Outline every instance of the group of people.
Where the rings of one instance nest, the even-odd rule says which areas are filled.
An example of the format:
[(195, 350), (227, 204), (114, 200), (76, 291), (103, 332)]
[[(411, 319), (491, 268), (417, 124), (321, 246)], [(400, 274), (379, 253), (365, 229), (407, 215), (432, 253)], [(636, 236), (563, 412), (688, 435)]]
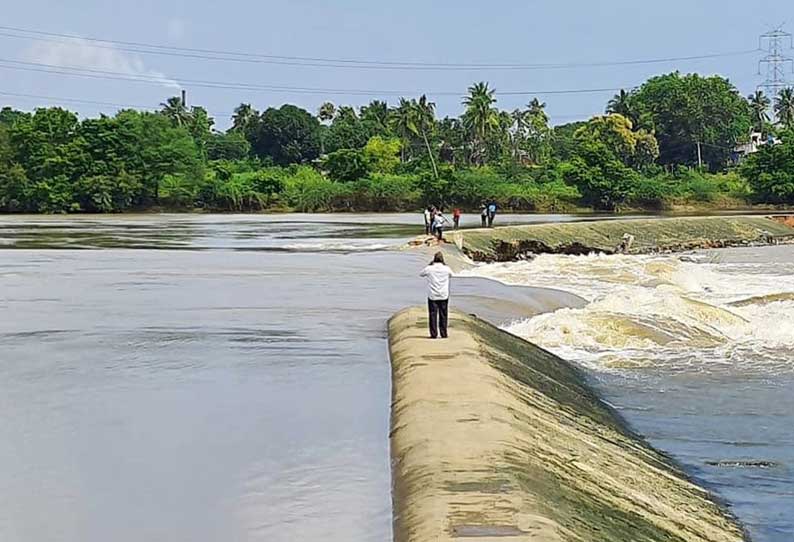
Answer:
[[(439, 240), (443, 240), (443, 232), (446, 227), (451, 225), (456, 230), (460, 227), (461, 211), (458, 207), (453, 210), (453, 219), (451, 223), (444, 214), (442, 207), (433, 206), (429, 206), (423, 210), (424, 217), (425, 229), (426, 235), (431, 235), (435, 237)], [(483, 228), (489, 227), (493, 227), (498, 208), (494, 201), (491, 201), (480, 205), (481, 224)]]
[(443, 232), (445, 227), (451, 224), (455, 229), (459, 229), (461, 214), (461, 210), (456, 207), (453, 211), (453, 219), (452, 224), (443, 213), (443, 208), (433, 206), (429, 206), (424, 211), (424, 218), (426, 235), (432, 235), (440, 241), (443, 240)]
[(489, 227), (493, 227), (494, 220), (498, 209), (497, 205), (493, 200), (487, 203), (483, 203), (480, 207), (481, 220), (481, 224), (483, 228)]

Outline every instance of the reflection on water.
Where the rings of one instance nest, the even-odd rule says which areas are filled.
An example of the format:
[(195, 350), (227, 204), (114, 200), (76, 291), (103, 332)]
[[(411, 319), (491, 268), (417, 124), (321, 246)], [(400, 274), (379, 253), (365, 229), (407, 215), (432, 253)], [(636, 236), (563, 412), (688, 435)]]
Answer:
[[(187, 249), (191, 250), (208, 249), (297, 252), (350, 252), (362, 250), (382, 250), (395, 245), (398, 239), (406, 239), (424, 232), (422, 214), (405, 214), (221, 215), (85, 215), (64, 217), (42, 216), (0, 216), (0, 248), (37, 249), (105, 249), (113, 248), (170, 250)], [(517, 215), (499, 215), (500, 224), (516, 224), (538, 222), (583, 220), (585, 216), (561, 215)], [(464, 214), (461, 227), (479, 226), (479, 216)]]
[(573, 292), (589, 300), (584, 307), (565, 309), (530, 318), (509, 327), (511, 331), (588, 367), (609, 401), (624, 412), (630, 422), (660, 448), (675, 455), (696, 475), (727, 498), (738, 516), (747, 524), (757, 542), (784, 542), (794, 538), (794, 435), (790, 432), (794, 419), (794, 274), (794, 246), (709, 251), (686, 256), (541, 256), (533, 261), (481, 267), (469, 274), (497, 278), (509, 283), (553, 286)]

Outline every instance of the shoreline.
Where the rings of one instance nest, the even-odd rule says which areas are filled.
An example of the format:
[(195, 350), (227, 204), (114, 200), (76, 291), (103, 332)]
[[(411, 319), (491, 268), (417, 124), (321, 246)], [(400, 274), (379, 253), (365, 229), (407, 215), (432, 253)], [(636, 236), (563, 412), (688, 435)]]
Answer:
[(679, 465), (635, 434), (620, 416), (597, 396), (579, 368), (479, 318), (455, 312), (451, 315), (450, 341), (431, 341), (426, 338), (424, 310), (406, 308), (389, 321), (389, 344), (393, 375), (391, 449), (393, 468), (395, 542), (419, 542), (471, 537), (507, 537), (518, 542), (591, 539), (595, 535), (611, 540), (747, 541), (743, 529), (714, 495), (695, 484)]

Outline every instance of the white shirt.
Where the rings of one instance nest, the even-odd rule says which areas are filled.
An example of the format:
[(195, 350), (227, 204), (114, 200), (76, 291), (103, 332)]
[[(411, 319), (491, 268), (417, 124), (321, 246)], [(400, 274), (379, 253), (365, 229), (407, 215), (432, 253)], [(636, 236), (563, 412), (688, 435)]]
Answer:
[(448, 223), (448, 220), (443, 215), (439, 213), (435, 217), (433, 225), (437, 228), (439, 227), (443, 227), (444, 223)]
[(424, 215), (425, 223), (429, 224), (431, 220), (431, 215), (430, 211), (426, 209), (424, 212)]
[(419, 276), (425, 277), (427, 281), (428, 295), (428, 299), (436, 301), (449, 299), (449, 286), (450, 278), (454, 272), (446, 265), (438, 263), (434, 263), (425, 267)]

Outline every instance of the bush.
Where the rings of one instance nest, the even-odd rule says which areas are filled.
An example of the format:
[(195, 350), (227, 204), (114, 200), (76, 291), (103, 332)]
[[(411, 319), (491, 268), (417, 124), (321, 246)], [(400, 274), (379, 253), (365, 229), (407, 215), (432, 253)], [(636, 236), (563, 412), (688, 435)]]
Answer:
[(351, 149), (341, 149), (327, 155), (323, 162), (323, 166), (327, 171), (331, 179), (343, 182), (352, 182), (363, 178), (367, 176), (369, 172), (368, 164), (362, 151)]
[(284, 180), (284, 196), (288, 205), (301, 212), (310, 212), (340, 210), (349, 206), (352, 189), (347, 185), (333, 182), (312, 168), (305, 166), (295, 168), (294, 172), (287, 175)]
[(418, 177), (407, 175), (398, 175), (374, 174), (369, 177), (360, 181), (355, 184), (356, 200), (356, 207), (372, 211), (404, 211), (417, 209), (422, 206), (422, 199), (423, 195)]

